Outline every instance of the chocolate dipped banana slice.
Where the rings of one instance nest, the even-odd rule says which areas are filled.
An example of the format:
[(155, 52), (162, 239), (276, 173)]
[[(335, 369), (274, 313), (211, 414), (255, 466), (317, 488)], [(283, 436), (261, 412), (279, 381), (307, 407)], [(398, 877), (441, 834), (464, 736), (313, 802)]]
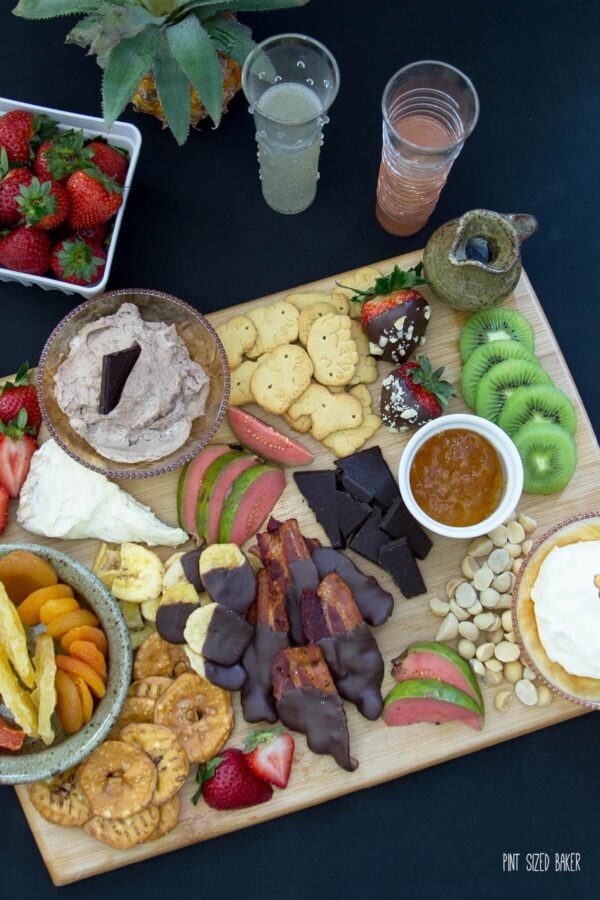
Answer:
[(212, 662), (193, 650), (189, 645), (185, 645), (184, 650), (189, 660), (191, 667), (197, 674), (211, 682), (211, 683), (228, 691), (236, 691), (241, 689), (246, 679), (246, 674), (245, 670), (241, 664), (237, 663), (231, 666), (223, 666)]
[(176, 584), (164, 591), (156, 615), (155, 623), (161, 637), (173, 644), (185, 644), (184, 632), (187, 620), (194, 611), (210, 602), (210, 598), (206, 592), (198, 594), (192, 584), (186, 582)]
[(214, 544), (207, 547), (201, 555), (199, 565), (200, 577), (206, 590), (214, 602), (221, 604), (242, 616), (254, 601), (256, 594), (256, 578), (250, 563), (236, 543)]
[(199, 547), (185, 553), (179, 552), (174, 554), (165, 562), (165, 571), (163, 577), (163, 592), (177, 584), (186, 583), (192, 585), (198, 594), (205, 590), (200, 576), (199, 561), (204, 549)]
[(239, 615), (226, 607), (216, 603), (210, 603), (195, 610), (188, 618), (184, 631), (185, 642), (196, 652), (212, 662), (222, 666), (232, 666), (240, 660), (253, 635), (253, 626)]

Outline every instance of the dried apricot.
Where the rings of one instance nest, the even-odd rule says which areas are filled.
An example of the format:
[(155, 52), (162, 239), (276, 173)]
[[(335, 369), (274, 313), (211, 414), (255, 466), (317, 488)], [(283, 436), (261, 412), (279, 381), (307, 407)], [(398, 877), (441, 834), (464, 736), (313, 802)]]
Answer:
[(105, 658), (98, 649), (95, 644), (90, 641), (80, 640), (76, 640), (71, 643), (69, 651), (70, 655), (81, 660), (89, 665), (100, 675), (103, 680), (106, 680), (107, 674), (107, 670)]
[(102, 679), (99, 675), (93, 668), (83, 661), (70, 656), (56, 655), (56, 662), (57, 668), (67, 673), (81, 677), (86, 683), (94, 695), (98, 698), (102, 698), (106, 691), (105, 685)]
[(58, 580), (57, 574), (51, 565), (29, 551), (15, 550), (5, 555), (0, 561), (0, 580), (4, 585), (11, 600), (16, 604), (20, 603), (34, 591), (41, 588), (57, 584)]
[(86, 625), (95, 627), (99, 625), (99, 621), (95, 615), (90, 611), (85, 609), (77, 609), (57, 617), (48, 624), (47, 630), (50, 635), (55, 638), (60, 638), (68, 631), (73, 628)]
[(84, 722), (82, 706), (79, 692), (75, 683), (66, 672), (59, 669), (56, 673), (55, 681), (57, 696), (56, 712), (63, 728), (69, 734), (77, 733), (82, 727)]
[(104, 632), (99, 628), (88, 626), (82, 626), (71, 629), (61, 638), (61, 645), (66, 652), (69, 652), (69, 648), (72, 642), (77, 640), (90, 641), (95, 644), (102, 654), (106, 657), (108, 650), (108, 643)]
[(56, 598), (48, 601), (40, 608), (40, 619), (41, 623), (48, 625), (52, 620), (65, 613), (79, 609), (79, 602), (73, 597), (66, 597), (62, 598)]
[(73, 591), (70, 586), (62, 584), (57, 584), (36, 590), (28, 596), (18, 607), (18, 613), (24, 625), (32, 626), (40, 623), (40, 613), (41, 607), (51, 599), (57, 599), (65, 597), (73, 597)]
[(94, 706), (94, 701), (88, 686), (81, 677), (71, 674), (70, 676), (76, 686), (80, 696), (84, 721), (86, 723), (90, 721), (93, 714)]

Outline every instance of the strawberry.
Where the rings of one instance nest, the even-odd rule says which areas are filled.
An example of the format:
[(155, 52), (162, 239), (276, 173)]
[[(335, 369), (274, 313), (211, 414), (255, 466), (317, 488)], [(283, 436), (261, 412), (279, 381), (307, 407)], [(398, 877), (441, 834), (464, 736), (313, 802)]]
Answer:
[(13, 110), (0, 117), (0, 146), (5, 148), (10, 162), (28, 164), (32, 154), (39, 143), (51, 136), (56, 130), (56, 124), (43, 115), (34, 115), (22, 110)]
[(429, 305), (419, 291), (415, 290), (413, 286), (425, 283), (421, 275), (423, 265), (420, 263), (415, 267), (405, 271), (395, 266), (391, 273), (376, 279), (374, 285), (367, 290), (355, 290), (355, 296), (350, 299), (362, 302), (361, 319), (363, 329), (369, 338), (371, 354), (399, 364), (409, 358), (417, 347), (425, 342), (425, 335), (431, 311)]
[(42, 420), (36, 387), (28, 382), (29, 370), (28, 365), (26, 361), (19, 369), (13, 382), (6, 381), (0, 388), (0, 422), (6, 425), (16, 419), (21, 409), (25, 410), (27, 414), (27, 421), (33, 434), (37, 434), (41, 425)]
[(224, 810), (245, 808), (263, 803), (271, 799), (273, 792), (272, 787), (252, 773), (247, 764), (247, 755), (240, 749), (226, 749), (209, 762), (199, 766), (196, 780), (201, 786), (192, 799), (195, 805), (201, 794), (206, 803), (214, 809)]
[(282, 728), (271, 730), (257, 731), (250, 734), (245, 742), (247, 756), (246, 763), (255, 776), (282, 789), (286, 788), (289, 780), (295, 747), (294, 738)]
[(0, 484), (4, 485), (10, 496), (17, 498), (29, 471), (32, 457), (38, 446), (34, 437), (29, 432), (26, 409), (22, 409), (15, 420), (6, 425), (0, 423)]
[(63, 181), (76, 171), (84, 166), (87, 161), (91, 160), (93, 153), (84, 146), (85, 136), (82, 130), (69, 130), (43, 142), (38, 148), (33, 166), (34, 171), (41, 180), (48, 180)]
[[(6, 488), (0, 483), (0, 534), (5, 531), (8, 521), (8, 509), (10, 496)], [(1, 726), (1, 719), (0, 724)]]
[(68, 220), (70, 227), (75, 230), (89, 228), (107, 222), (116, 212), (122, 204), (122, 197), (121, 188), (111, 179), (103, 175), (95, 175), (82, 170), (78, 170), (70, 176), (67, 182), (67, 191), (69, 196), (71, 207)]
[(92, 141), (87, 145), (86, 150), (91, 152), (91, 159), (94, 165), (102, 172), (121, 185), (124, 184), (127, 170), (127, 159), (119, 150), (101, 141)]
[(103, 223), (86, 229), (78, 229), (75, 234), (76, 237), (88, 238), (102, 245), (105, 243), (108, 233), (106, 224)]
[(66, 189), (61, 183), (52, 181), (41, 181), (34, 176), (29, 185), (23, 185), (16, 199), (16, 203), (26, 224), (32, 226), (36, 226), (44, 230), (48, 230), (58, 227), (66, 218), (69, 211), (69, 199)]
[(0, 239), (0, 266), (14, 270), (36, 275), (44, 275), (48, 269), (51, 245), (50, 240), (46, 232), (42, 230), (25, 226), (19, 226)]
[(21, 167), (11, 168), (8, 159), (5, 148), (0, 148), (0, 225), (14, 225), (21, 219), (22, 214), (17, 201), (22, 187), (29, 187), (34, 177), (28, 168)]
[(429, 359), (421, 355), (416, 360), (409, 361), (393, 371), (383, 379), (381, 395), (381, 413), (384, 423), (393, 430), (398, 432), (405, 431), (410, 426), (419, 427), (440, 416), (448, 404), (449, 398), (457, 394), (450, 383), (441, 379), (443, 367), (433, 371)]
[(101, 244), (89, 238), (77, 237), (73, 236), (59, 241), (53, 248), (50, 260), (50, 267), (58, 279), (77, 285), (87, 285), (95, 283), (101, 279), (105, 269), (106, 254)]

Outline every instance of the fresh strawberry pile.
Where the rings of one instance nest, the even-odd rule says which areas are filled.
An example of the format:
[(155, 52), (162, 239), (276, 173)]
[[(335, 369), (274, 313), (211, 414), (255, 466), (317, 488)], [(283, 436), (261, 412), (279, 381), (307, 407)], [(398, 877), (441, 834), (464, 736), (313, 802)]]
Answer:
[(122, 192), (127, 170), (127, 160), (121, 151), (99, 139), (87, 141), (82, 130), (59, 133), (55, 122), (46, 117), (15, 109), (0, 117), (0, 267), (36, 275), (52, 274), (61, 281), (80, 286), (93, 285), (102, 279), (106, 263), (106, 248), (110, 240), (109, 224), (122, 204)]
[(19, 370), (13, 382), (5, 382), (0, 388), (0, 534), (5, 530), (8, 520), (8, 507), (10, 498), (17, 498), (28, 474), (32, 457), (38, 446), (36, 438), (42, 421), (36, 388), (29, 383), (27, 362)]

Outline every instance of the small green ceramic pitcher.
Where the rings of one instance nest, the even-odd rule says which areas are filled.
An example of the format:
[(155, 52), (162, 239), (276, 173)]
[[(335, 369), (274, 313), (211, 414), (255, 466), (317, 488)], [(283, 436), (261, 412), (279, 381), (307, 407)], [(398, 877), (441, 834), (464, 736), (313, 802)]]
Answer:
[(460, 218), (449, 221), (436, 230), (426, 245), (423, 258), (424, 272), (431, 288), (438, 297), (454, 308), (470, 311), (497, 305), (513, 290), (519, 279), (522, 267), (520, 245), (538, 229), (536, 217), (525, 214), (503, 214), (483, 209), (474, 209), (463, 214)]

